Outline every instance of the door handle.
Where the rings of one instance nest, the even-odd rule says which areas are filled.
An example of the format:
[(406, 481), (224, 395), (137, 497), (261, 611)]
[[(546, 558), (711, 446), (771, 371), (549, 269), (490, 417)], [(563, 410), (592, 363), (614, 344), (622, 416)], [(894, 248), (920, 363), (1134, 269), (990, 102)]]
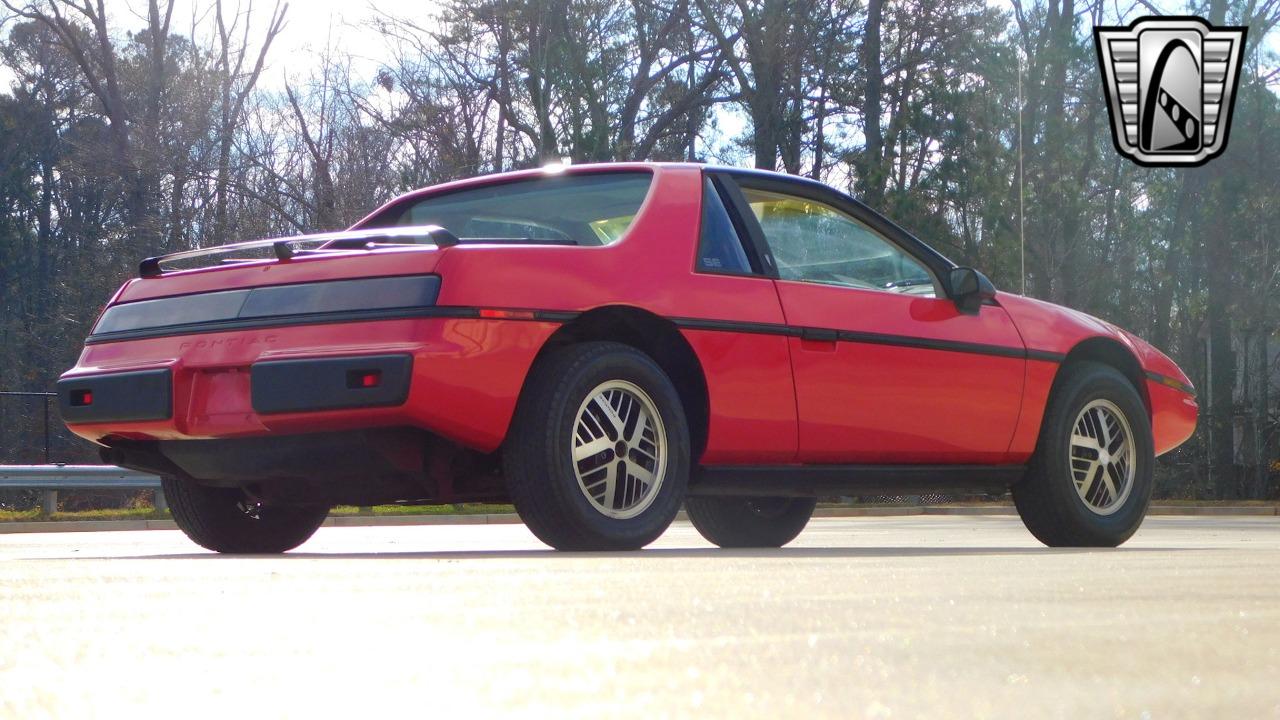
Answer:
[(817, 328), (800, 328), (800, 346), (802, 350), (829, 353), (835, 352), (837, 348), (838, 333), (835, 329)]
[(802, 340), (810, 341), (835, 343), (838, 339), (838, 331), (834, 329), (805, 327), (801, 329), (800, 336)]

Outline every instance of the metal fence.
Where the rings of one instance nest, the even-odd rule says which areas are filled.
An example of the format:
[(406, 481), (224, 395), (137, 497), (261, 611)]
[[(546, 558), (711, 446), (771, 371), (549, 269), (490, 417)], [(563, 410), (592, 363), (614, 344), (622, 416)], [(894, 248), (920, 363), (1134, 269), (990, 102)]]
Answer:
[(0, 464), (71, 463), (92, 463), (98, 461), (96, 449), (92, 444), (72, 434), (61, 421), (56, 408), (56, 392), (0, 391)]
[(59, 491), (156, 490), (156, 508), (165, 508), (158, 477), (112, 466), (94, 465), (98, 460), (96, 446), (69, 432), (61, 421), (56, 408), (56, 392), (0, 391), (0, 506), (29, 507), (37, 501), (46, 515), (57, 511)]

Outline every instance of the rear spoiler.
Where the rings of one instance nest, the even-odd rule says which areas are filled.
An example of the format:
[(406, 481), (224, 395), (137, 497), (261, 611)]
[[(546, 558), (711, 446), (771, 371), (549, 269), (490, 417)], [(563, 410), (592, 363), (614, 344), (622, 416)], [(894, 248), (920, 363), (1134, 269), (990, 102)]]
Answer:
[[(416, 242), (405, 243), (406, 239), (424, 239), (442, 249), (459, 244), (460, 240), (446, 229), (439, 226), (427, 226), (383, 228), (314, 234), (236, 243), (172, 253), (144, 259), (139, 265), (139, 277), (154, 278), (164, 274), (163, 263), (252, 249), (271, 248), (279, 261), (286, 261), (298, 255), (314, 255), (349, 251), (355, 249), (373, 250), (382, 247), (420, 243)], [(223, 259), (222, 262), (255, 262), (261, 258), (248, 259)]]

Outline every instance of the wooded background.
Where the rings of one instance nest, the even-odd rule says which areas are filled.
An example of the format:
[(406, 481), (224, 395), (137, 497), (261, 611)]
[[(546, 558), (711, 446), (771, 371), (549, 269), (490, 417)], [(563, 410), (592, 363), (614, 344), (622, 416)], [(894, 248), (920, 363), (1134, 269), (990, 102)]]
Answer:
[[(885, 2), (878, 0), (450, 0), (405, 13), (371, 9), (367, 23), (385, 42), (377, 68), (352, 60), (365, 51), (335, 43), (317, 52), (309, 71), (270, 81), (273, 52), (306, 2), (254, 9), (225, 0), (196, 0), (196, 15), (176, 17), (174, 1), (0, 0), (0, 63), (13, 81), (0, 91), (0, 390), (46, 390), (71, 365), (101, 305), (145, 256), (232, 241), (342, 228), (401, 191), (446, 180), (571, 158), (574, 163), (634, 159), (732, 162), (819, 178), (859, 196), (958, 262), (982, 268), (1003, 290), (1022, 290), (1019, 222), (1025, 222), (1025, 292), (1089, 312), (1135, 331), (1173, 356), (1198, 384), (1203, 415), (1196, 438), (1160, 462), (1157, 493), (1167, 497), (1275, 497), (1280, 494), (1278, 357), (1280, 346), (1280, 110), (1276, 28), (1280, 0), (1219, 0), (1182, 6), (1067, 0), (992, 6), (980, 0)], [(1119, 156), (1112, 144), (1091, 27), (1165, 12), (1249, 27), (1228, 150), (1201, 169), (1146, 169)], [(0, 401), (0, 461), (38, 460), (40, 416), (37, 404)], [(54, 454), (71, 460), (87, 451), (59, 443)], [(1024, 205), (1019, 205), (1019, 131), (1023, 150)]]

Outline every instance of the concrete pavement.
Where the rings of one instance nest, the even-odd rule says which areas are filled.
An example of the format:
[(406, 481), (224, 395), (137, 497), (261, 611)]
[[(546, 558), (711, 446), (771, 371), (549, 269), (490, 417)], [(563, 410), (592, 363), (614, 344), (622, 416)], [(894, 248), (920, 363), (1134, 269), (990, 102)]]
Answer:
[(1120, 550), (1056, 551), (1038, 546), (1013, 516), (818, 518), (794, 545), (779, 551), (719, 551), (681, 522), (649, 550), (627, 554), (579, 555), (547, 552), (518, 524), (323, 529), (308, 544), (288, 556), (236, 558), (205, 554), (174, 531), (0, 536), (0, 717), (318, 717), (395, 715), (577, 717), (1221, 717), (1280, 718), (1280, 521), (1273, 517), (1156, 517)]

